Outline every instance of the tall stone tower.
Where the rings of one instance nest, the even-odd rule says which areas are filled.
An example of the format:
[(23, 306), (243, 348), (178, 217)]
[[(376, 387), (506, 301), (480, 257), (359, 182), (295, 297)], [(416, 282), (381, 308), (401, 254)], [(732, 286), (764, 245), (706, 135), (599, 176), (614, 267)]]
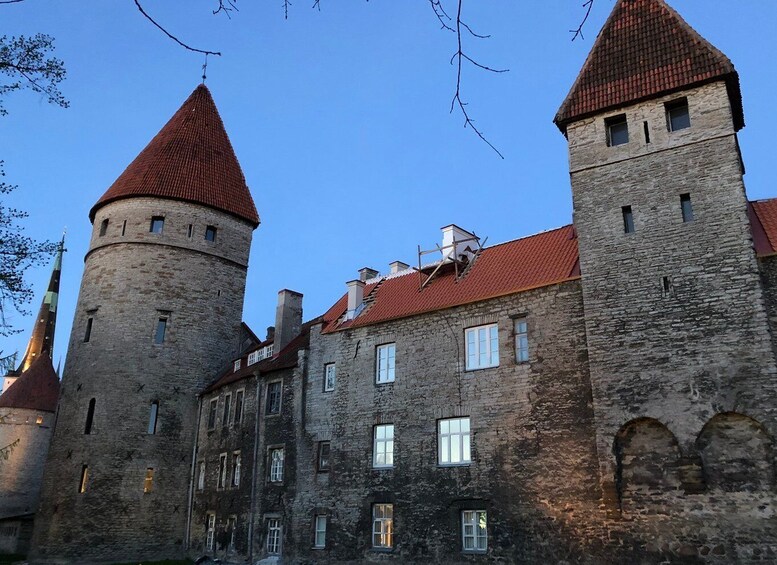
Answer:
[(58, 418), (46, 471), (40, 511), (35, 525), (32, 556), (36, 562), (68, 561), (80, 563), (158, 559), (182, 554), (185, 530), (197, 408), (196, 394), (232, 356), (238, 344), (251, 236), (260, 222), (250, 193), (209, 90), (201, 84), (89, 212), (93, 227), (65, 366)]
[[(756, 258), (752, 244), (737, 133), (744, 125), (738, 75), (729, 59), (692, 29), (664, 0), (619, 0), (554, 121), (568, 138), (575, 227), (578, 235), (598, 448), (605, 498), (622, 497), (625, 481), (633, 479), (657, 488), (690, 492), (704, 487), (702, 429), (718, 414), (738, 414), (757, 436), (759, 426), (775, 434), (775, 368)], [(641, 457), (658, 457), (653, 463), (630, 477), (628, 466)], [(730, 429), (720, 434), (736, 450), (737, 433)], [(640, 443), (644, 451), (624, 456), (624, 451)]]

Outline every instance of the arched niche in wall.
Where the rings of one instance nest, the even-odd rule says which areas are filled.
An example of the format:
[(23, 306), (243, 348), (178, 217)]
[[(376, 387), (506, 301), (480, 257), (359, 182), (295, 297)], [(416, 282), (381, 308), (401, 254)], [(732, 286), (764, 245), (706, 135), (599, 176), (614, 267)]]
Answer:
[(772, 440), (761, 424), (755, 420), (740, 413), (728, 412), (717, 414), (706, 423), (696, 440), (696, 444), (702, 459), (705, 478), (708, 488), (732, 492), (743, 491), (755, 491), (769, 489), (773, 485), (774, 475), (772, 457)]
[(639, 418), (624, 425), (616, 435), (613, 446), (616, 463), (616, 472), (615, 481), (619, 498), (622, 503), (661, 493), (678, 490), (680, 486), (678, 469), (680, 456), (679, 444), (673, 433), (660, 421), (650, 418)]

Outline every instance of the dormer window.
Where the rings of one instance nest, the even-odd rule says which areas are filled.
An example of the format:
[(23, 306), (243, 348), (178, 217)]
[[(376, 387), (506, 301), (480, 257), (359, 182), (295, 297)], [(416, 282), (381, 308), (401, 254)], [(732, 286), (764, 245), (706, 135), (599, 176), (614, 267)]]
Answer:
[(217, 228), (213, 226), (208, 226), (206, 227), (205, 236), (205, 240), (211, 242), (215, 242), (216, 238)]
[(625, 114), (611, 117), (606, 119), (605, 123), (607, 131), (607, 146), (616, 146), (628, 143), (629, 139), (628, 127)]
[(150, 233), (154, 233), (161, 234), (163, 230), (164, 224), (164, 217), (160, 216), (155, 216), (151, 218), (150, 229)]
[(234, 361), (233, 368), (234, 372), (238, 372), (241, 367), (241, 359), (239, 359)]
[(665, 104), (666, 109), (667, 123), (668, 130), (671, 132), (689, 128), (691, 124), (690, 123), (689, 109), (688, 105), (687, 98), (683, 98)]

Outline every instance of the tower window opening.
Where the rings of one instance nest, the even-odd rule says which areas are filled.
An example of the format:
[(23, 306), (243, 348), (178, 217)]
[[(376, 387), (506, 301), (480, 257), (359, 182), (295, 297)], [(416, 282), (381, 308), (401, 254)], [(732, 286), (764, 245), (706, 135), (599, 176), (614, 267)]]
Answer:
[(605, 123), (607, 131), (607, 146), (616, 146), (628, 143), (629, 139), (628, 127), (625, 113), (620, 115), (611, 117), (606, 119)]
[(151, 402), (149, 419), (147, 432), (150, 436), (156, 434), (157, 429), (158, 411), (159, 405), (158, 401)]
[(648, 121), (644, 121), (643, 123), (643, 127), (646, 145), (651, 143), (650, 136)]
[(101, 237), (106, 235), (107, 230), (109, 223), (109, 219), (105, 218), (107, 219), (103, 219), (100, 226), (99, 235)]
[(684, 129), (690, 128), (691, 125), (690, 120), (688, 103), (687, 98), (682, 98), (665, 104), (667, 120), (667, 126), (669, 131), (672, 132)]
[(163, 230), (164, 224), (164, 217), (160, 216), (155, 216), (151, 218), (150, 229), (150, 233), (154, 233), (161, 234)]
[(217, 228), (213, 226), (208, 226), (206, 227), (205, 236), (205, 240), (211, 242), (215, 242), (216, 238)]
[(125, 218), (122, 225), (121, 236), (124, 236), (126, 231), (127, 220)]
[(93, 397), (89, 402), (84, 431), (85, 435), (91, 434), (92, 430), (94, 413), (96, 401)]
[(164, 343), (166, 331), (167, 322), (167, 318), (160, 317), (157, 323), (154, 341), (155, 344), (160, 344)]
[(665, 296), (670, 295), (672, 292), (672, 282), (670, 277), (668, 276), (663, 276), (662, 279), (662, 291), (664, 295)]
[(633, 218), (633, 214), (631, 206), (623, 206), (622, 211), (624, 230), (625, 233), (633, 233), (635, 230)]
[(145, 475), (143, 492), (148, 493), (152, 492), (153, 487), (154, 469), (152, 468), (147, 468)]
[(188, 238), (192, 238), (193, 234), (193, 224), (189, 224), (188, 227), (188, 231), (187, 236)]
[(86, 328), (83, 342), (89, 342), (91, 337), (93, 322), (93, 317), (88, 317), (87, 320)]
[(88, 465), (83, 465), (81, 471), (78, 492), (81, 493), (87, 492), (86, 491), (88, 480)]
[(681, 207), (683, 222), (685, 223), (693, 221), (694, 217), (690, 195), (691, 194), (687, 193), (680, 196), (681, 203)]

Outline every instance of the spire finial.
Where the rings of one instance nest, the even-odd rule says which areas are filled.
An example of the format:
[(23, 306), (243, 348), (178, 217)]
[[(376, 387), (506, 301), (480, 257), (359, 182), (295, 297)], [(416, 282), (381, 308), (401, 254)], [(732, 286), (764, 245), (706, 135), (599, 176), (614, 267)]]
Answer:
[(202, 66), (202, 73), (203, 71), (202, 78), (202, 83), (204, 86), (207, 76), (206, 78), (206, 73), (208, 61), (208, 53), (205, 53), (205, 60), (203, 65)]

